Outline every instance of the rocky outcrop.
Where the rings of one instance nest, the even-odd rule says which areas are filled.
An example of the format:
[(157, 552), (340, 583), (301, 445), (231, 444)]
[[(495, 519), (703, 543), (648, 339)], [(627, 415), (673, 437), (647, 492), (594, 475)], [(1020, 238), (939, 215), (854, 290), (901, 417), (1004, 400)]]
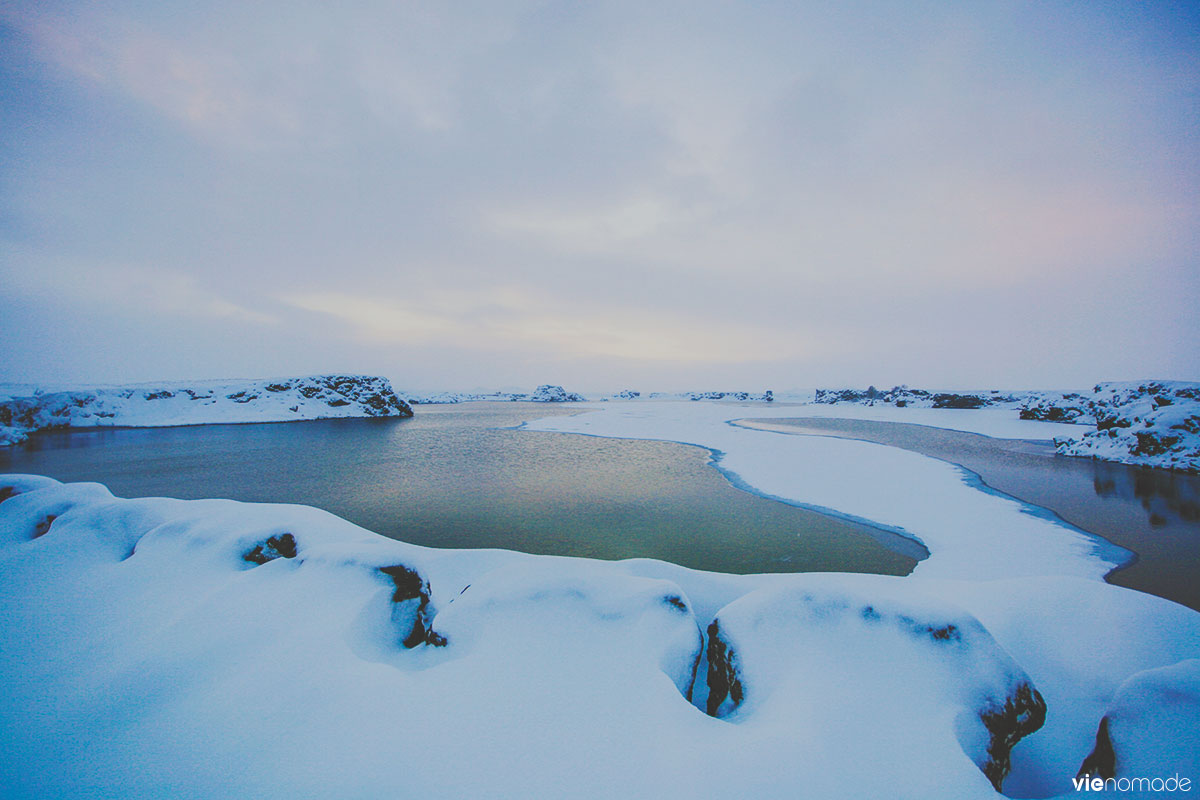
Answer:
[(356, 375), (328, 375), (269, 380), (123, 386), (45, 393), (0, 401), (0, 444), (13, 444), (40, 430), (117, 426), (146, 427), (223, 423), (288, 421), (338, 417), (412, 417), (412, 408), (395, 394), (386, 378)]
[(924, 407), (958, 409), (974, 409), (995, 405), (1009, 404), (1019, 400), (1019, 395), (992, 390), (981, 392), (960, 393), (954, 392), (934, 392), (901, 386), (881, 390), (871, 385), (866, 390), (844, 389), (816, 389), (814, 402), (823, 404), (852, 403), (871, 405), (881, 404), (902, 407)]
[(431, 597), (429, 583), (413, 568), (403, 565), (379, 567), (379, 571), (391, 579), (394, 589), (391, 599), (393, 605), (392, 616), (393, 622), (399, 624), (404, 634), (401, 640), (404, 647), (411, 649), (420, 645), (444, 646), (447, 642), (446, 638), (432, 630), (429, 609)]
[(1078, 436), (1055, 438), (1058, 453), (1196, 473), (1200, 473), (1200, 383), (1151, 381), (1142, 383), (1098, 383), (1089, 396), (1074, 396), (1060, 404), (1048, 404), (1038, 409), (1037, 413), (1072, 415), (1079, 421), (1094, 420), (1094, 429), (1084, 431)]
[(408, 401), (413, 404), (451, 404), (482, 401), (503, 402), (583, 402), (587, 399), (581, 394), (566, 391), (562, 386), (546, 384), (538, 386), (533, 392), (478, 392), (472, 393), (450, 392), (440, 392), (423, 395), (408, 394)]
[(987, 748), (987, 759), (980, 768), (999, 792), (1004, 779), (1011, 771), (1011, 750), (1021, 739), (1042, 727), (1046, 714), (1046, 704), (1039, 692), (1029, 682), (1019, 684), (1000, 704), (986, 708), (980, 712), (979, 716), (990, 736)]

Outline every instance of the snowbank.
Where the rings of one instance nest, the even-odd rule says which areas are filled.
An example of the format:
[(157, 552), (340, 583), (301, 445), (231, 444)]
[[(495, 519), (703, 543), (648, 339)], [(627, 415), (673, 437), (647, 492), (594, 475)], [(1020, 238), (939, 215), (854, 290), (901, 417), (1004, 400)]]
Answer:
[[(718, 575), (653, 561), (601, 562), (496, 551), (437, 551), (385, 539), (313, 508), (223, 501), (119, 500), (96, 484), (65, 485), (32, 476), (1, 476), (0, 486), (0, 774), (6, 797), (86, 796), (423, 797), (581, 797), (992, 798), (1011, 750), (1012, 780), (1031, 780), (1042, 796), (1065, 789), (1095, 744), (1073, 736), (1031, 749), (1057, 715), (1079, 706), (1093, 737), (1102, 716), (1165, 702), (1173, 714), (1169, 735), (1187, 743), (1200, 737), (1195, 717), (1170, 704), (1171, 691), (1194, 692), (1194, 669), (1138, 674), (1200, 656), (1200, 613), (1100, 582), (1041, 578), (965, 584), (862, 575)], [(1153, 729), (1113, 723), (1114, 743), (1131, 763), (1146, 764), (1167, 744)], [(1116, 646), (1097, 655), (1092, 637), (1105, 629)], [(1041, 729), (1038, 693), (1045, 697), (1046, 726)]]
[(148, 427), (218, 423), (274, 422), (324, 418), (413, 415), (410, 406), (395, 395), (388, 380), (378, 377), (350, 375), (328, 375), (297, 378), (211, 382), (149, 384), (44, 393), (0, 401), (0, 446), (21, 441), (35, 430), (113, 426)]

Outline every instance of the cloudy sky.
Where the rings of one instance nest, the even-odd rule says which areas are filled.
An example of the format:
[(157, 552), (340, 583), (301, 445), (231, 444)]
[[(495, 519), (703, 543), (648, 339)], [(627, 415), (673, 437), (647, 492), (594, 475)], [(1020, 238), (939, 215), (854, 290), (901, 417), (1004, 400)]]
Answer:
[(361, 2), (349, 10), (321, 2), (14, 2), (0, 9), (0, 381), (108, 382), (351, 371), (386, 374), (408, 389), (526, 386), (548, 381), (579, 389), (771, 388), (905, 383), (941, 387), (1078, 387), (1101, 379), (1200, 378), (1200, 16), (1185, 3)]

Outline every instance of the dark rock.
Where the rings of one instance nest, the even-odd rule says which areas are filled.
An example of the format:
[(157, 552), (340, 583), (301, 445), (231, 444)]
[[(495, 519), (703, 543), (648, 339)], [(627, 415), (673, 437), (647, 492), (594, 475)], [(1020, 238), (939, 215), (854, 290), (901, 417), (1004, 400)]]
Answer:
[(259, 565), (263, 564), (280, 557), (288, 559), (294, 558), (297, 554), (297, 543), (292, 533), (283, 533), (269, 537), (265, 542), (257, 545), (243, 555), (243, 560)]
[(1093, 751), (1085, 758), (1081, 765), (1076, 777), (1081, 777), (1085, 775), (1097, 776), (1105, 779), (1115, 777), (1116, 755), (1108, 731), (1108, 719), (1106, 715), (1100, 722)]
[(974, 395), (947, 393), (934, 394), (933, 401), (933, 407), (951, 409), (978, 409), (988, 404), (987, 398)]
[(1180, 441), (1180, 437), (1175, 435), (1163, 434), (1151, 431), (1147, 432), (1138, 431), (1134, 433), (1138, 443), (1129, 450), (1132, 455), (1156, 456), (1167, 452)]
[(997, 791), (1001, 791), (1003, 781), (1011, 769), (1011, 751), (1013, 746), (1024, 737), (1040, 728), (1045, 721), (1046, 705), (1039, 692), (1028, 683), (1021, 683), (1002, 705), (998, 705), (982, 711), (979, 716), (991, 737), (987, 750), (988, 759), (980, 768)]
[(265, 386), (266, 391), (276, 393), (286, 391), (291, 388), (291, 382), (286, 382), (284, 383), (270, 383)]
[(677, 595), (670, 595), (663, 598), (663, 602), (674, 608), (686, 613), (688, 607), (682, 598)]
[(709, 691), (706, 709), (708, 715), (717, 717), (723, 704), (728, 700), (732, 703), (732, 708), (736, 708), (744, 700), (744, 688), (740, 680), (736, 654), (731, 645), (721, 637), (718, 620), (714, 620), (708, 627), (708, 665), (707, 680)]
[(159, 390), (161, 391), (149, 392), (144, 395), (146, 400), (168, 399), (174, 397), (174, 393), (166, 390)]
[(33, 538), (38, 538), (48, 533), (57, 517), (57, 515), (50, 514), (46, 516), (36, 524), (33, 535)]
[(20, 493), (15, 486), (0, 486), (0, 503)]
[(428, 644), (432, 646), (444, 646), (447, 642), (444, 636), (433, 631), (428, 615), (428, 607), (431, 599), (429, 584), (418, 572), (404, 565), (380, 567), (379, 571), (391, 579), (394, 589), (391, 599), (394, 604), (402, 604), (411, 601), (416, 601), (415, 618), (410, 629), (402, 640), (403, 646), (410, 649), (422, 644)]

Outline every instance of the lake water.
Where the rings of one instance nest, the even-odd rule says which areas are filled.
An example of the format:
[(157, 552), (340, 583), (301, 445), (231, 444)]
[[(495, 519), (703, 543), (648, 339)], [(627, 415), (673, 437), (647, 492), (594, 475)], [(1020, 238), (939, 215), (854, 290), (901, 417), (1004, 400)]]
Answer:
[(249, 501), (299, 503), (319, 507), (381, 534), (419, 545), (459, 548), (499, 547), (527, 552), (611, 559), (649, 557), (706, 570), (740, 573), (807, 571), (850, 571), (906, 575), (917, 561), (880, 542), (899, 538), (859, 524), (761, 498), (733, 488), (709, 463), (706, 450), (672, 443), (608, 439), (511, 429), (526, 420), (576, 411), (559, 406), (518, 403), (471, 403), (462, 405), (420, 406), (412, 419), (353, 419), (287, 423), (53, 432), (34, 435), (26, 446), (0, 449), (0, 472), (37, 473), (65, 481), (97, 481), (119, 496), (218, 497)]
[[(48, 475), (60, 480), (104, 482), (117, 496), (222, 497), (248, 501), (298, 503), (320, 507), (378, 533), (419, 545), (461, 548), (499, 547), (527, 552), (611, 559), (649, 557), (706, 570), (740, 573), (818, 571), (851, 571), (901, 575), (910, 572), (921, 548), (888, 532), (759, 497), (734, 488), (710, 465), (706, 450), (686, 445), (515, 430), (524, 420), (578, 411), (564, 406), (518, 403), (420, 406), (412, 419), (347, 419), (293, 423), (98, 430), (38, 434), (25, 446), (0, 449), (0, 471)], [(793, 432), (867, 439), (951, 461), (975, 472), (992, 488), (1050, 510), (1075, 525), (1138, 553), (1137, 562), (1112, 574), (1108, 580), (1200, 609), (1200, 477), (1058, 456), (1049, 443), (1003, 440), (913, 425), (835, 419), (759, 420), (748, 424)]]

